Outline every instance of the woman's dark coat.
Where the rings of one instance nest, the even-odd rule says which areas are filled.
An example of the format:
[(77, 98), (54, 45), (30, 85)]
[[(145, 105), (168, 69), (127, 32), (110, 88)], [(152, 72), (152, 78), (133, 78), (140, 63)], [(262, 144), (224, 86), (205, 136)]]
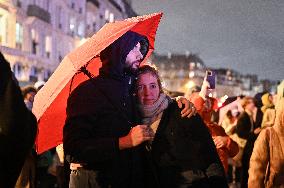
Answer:
[(224, 170), (219, 158), (214, 144), (210, 134), (206, 126), (199, 115), (192, 116), (191, 118), (180, 118), (180, 110), (176, 103), (171, 103), (168, 108), (164, 111), (152, 145), (151, 153), (152, 153), (153, 164), (156, 169), (156, 174), (152, 175), (154, 177), (159, 180), (159, 187), (196, 187), (200, 188), (205, 187), (227, 187), (226, 179), (224, 174)]

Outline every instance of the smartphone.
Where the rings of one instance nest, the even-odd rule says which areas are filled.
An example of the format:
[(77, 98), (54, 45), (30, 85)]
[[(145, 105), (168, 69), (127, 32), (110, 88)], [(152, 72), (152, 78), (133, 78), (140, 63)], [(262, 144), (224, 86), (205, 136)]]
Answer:
[(216, 76), (214, 71), (212, 71), (208, 70), (207, 72), (206, 70), (206, 79), (209, 83), (209, 89), (215, 89)]

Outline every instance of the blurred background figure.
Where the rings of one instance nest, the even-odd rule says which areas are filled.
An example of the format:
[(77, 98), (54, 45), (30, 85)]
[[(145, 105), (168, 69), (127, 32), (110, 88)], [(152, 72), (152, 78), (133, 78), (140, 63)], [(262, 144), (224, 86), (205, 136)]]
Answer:
[(22, 89), (22, 94), (24, 98), (24, 103), (25, 101), (26, 107), (30, 110), (32, 110), (34, 99), (35, 94), (36, 96), (37, 90), (32, 86), (27, 86)]
[(236, 128), (236, 132), (238, 136), (238, 141), (240, 148), (240, 152), (238, 158), (235, 160), (240, 161), (241, 161), (242, 168), (241, 173), (241, 187), (243, 188), (247, 188), (249, 162), (251, 154), (253, 149), (254, 143), (260, 131), (260, 124), (259, 127), (256, 123), (256, 119), (255, 119), (257, 111), (254, 98), (247, 96), (242, 99), (241, 104), (244, 110), (240, 115), (240, 116), (237, 122)]
[(222, 122), (221, 126), (223, 127), (227, 135), (231, 135), (236, 132), (235, 131), (235, 130), (239, 114), (240, 114), (238, 110), (238, 109), (234, 108), (236, 109), (228, 110), (223, 121)]
[(263, 107), (262, 105), (261, 109), (263, 113), (263, 117), (261, 125), (261, 128), (270, 127), (273, 125), (274, 125), (275, 115), (275, 109), (274, 105), (276, 104), (274, 100), (275, 99), (276, 101), (276, 97), (273, 97), (271, 94), (267, 93), (263, 95), (261, 99), (263, 104)]

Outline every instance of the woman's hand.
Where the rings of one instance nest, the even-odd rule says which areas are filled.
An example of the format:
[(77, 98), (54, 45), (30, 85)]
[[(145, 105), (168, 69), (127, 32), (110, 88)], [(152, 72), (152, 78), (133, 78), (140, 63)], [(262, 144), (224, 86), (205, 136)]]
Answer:
[(187, 117), (189, 118), (197, 113), (196, 109), (193, 104), (194, 103), (192, 103), (184, 97), (180, 96), (179, 96), (175, 98), (177, 103), (180, 109), (181, 108), (182, 108), (184, 103), (184, 107), (181, 112), (181, 116), (183, 117)]
[(133, 127), (127, 135), (123, 137), (119, 138), (119, 146), (120, 150), (130, 148), (137, 146), (146, 141), (150, 141), (154, 139), (154, 133), (152, 129), (149, 126), (145, 125), (138, 125), (134, 127)]

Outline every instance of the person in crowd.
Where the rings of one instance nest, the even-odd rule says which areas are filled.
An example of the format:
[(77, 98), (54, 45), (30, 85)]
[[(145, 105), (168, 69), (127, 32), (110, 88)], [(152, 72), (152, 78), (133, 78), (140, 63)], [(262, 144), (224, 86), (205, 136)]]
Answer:
[(263, 115), (264, 115), (261, 109), (262, 105), (263, 106), (261, 98), (262, 98), (262, 96), (267, 92), (259, 92), (261, 93), (257, 93), (254, 97), (254, 103), (256, 108), (255, 109), (253, 113), (255, 115), (253, 116), (254, 122), (254, 129), (256, 129), (259, 133), (261, 129), (257, 129), (257, 128), (261, 128), (262, 118), (263, 120)]
[[(20, 175), (17, 180), (15, 188), (35, 188), (36, 186), (36, 152), (34, 148), (32, 148), (32, 149), (29, 153), (26, 159), (22, 169)], [(35, 96), (37, 91), (36, 90), (33, 86), (27, 86), (22, 89), (22, 93), (26, 107), (31, 111), (33, 106), (34, 96)]]
[[(261, 128), (270, 127), (273, 125), (274, 125), (275, 116), (275, 112), (274, 103), (273, 96), (271, 94), (267, 93), (263, 95), (261, 99), (262, 99), (263, 107), (262, 105), (261, 109), (264, 115), (263, 116), (262, 122), (261, 124)], [(274, 98), (275, 100), (276, 98), (276, 97)]]
[(239, 114), (238, 109), (231, 109), (230, 111), (229, 109), (225, 116), (224, 120), (223, 120), (221, 125), (224, 129), (227, 135), (231, 135), (234, 134), (238, 118)]
[[(128, 31), (100, 53), (100, 58), (103, 63), (98, 76), (82, 83), (72, 92), (68, 100), (67, 109), (67, 116), (63, 132), (63, 145), (66, 158), (70, 163), (71, 174), (70, 175), (70, 187), (122, 187), (126, 188), (131, 187), (144, 187), (144, 147), (142, 143), (152, 139), (153, 135), (148, 126), (139, 124), (138, 115), (133, 96), (133, 83), (137, 69), (147, 53), (149, 48), (149, 43), (146, 37), (132, 31)], [(179, 103), (181, 108), (183, 101), (186, 105), (181, 115), (190, 116), (194, 113), (189, 102), (185, 99), (180, 98)]]
[(28, 110), (24, 102), (22, 94), (17, 81), (13, 75), (8, 62), (0, 51), (0, 187), (7, 188), (11, 188), (15, 186), (17, 180), (25, 161), (26, 157), (30, 153), (34, 143), (37, 131), (37, 124), (35, 116)]
[(201, 90), (199, 93), (192, 94), (189, 99), (195, 106), (197, 110), (197, 111), (202, 118), (208, 128), (216, 146), (217, 150), (218, 153), (221, 160), (226, 173), (228, 172), (228, 158), (231, 158), (238, 154), (239, 149), (238, 148), (238, 144), (234, 141), (228, 136), (223, 128), (224, 127), (219, 126), (216, 122), (212, 121), (212, 114), (214, 110), (218, 108), (217, 103), (218, 103), (216, 99), (211, 97), (207, 96), (209, 85), (209, 84), (205, 77), (202, 85)]
[(35, 94), (36, 96), (37, 90), (32, 86), (27, 86), (22, 89), (22, 93), (24, 98), (24, 103), (25, 101), (26, 107), (30, 110), (32, 110), (34, 99)]
[(180, 110), (176, 102), (170, 99), (163, 91), (158, 73), (156, 69), (148, 65), (144, 65), (138, 69), (138, 77), (136, 85), (136, 91), (143, 124), (147, 125), (155, 134), (153, 141), (148, 142), (148, 148), (152, 161), (150, 164), (155, 171), (151, 176), (157, 180), (158, 185), (152, 187), (174, 188), (175, 187), (194, 187), (198, 188), (207, 187), (227, 187), (226, 179), (222, 165), (217, 153), (214, 143), (208, 130), (199, 115), (193, 116), (188, 119), (180, 117)]
[(265, 129), (261, 131), (254, 145), (253, 153), (252, 153), (250, 161), (249, 172), (248, 187), (251, 188), (257, 187), (262, 188), (266, 187), (267, 188), (271, 188), (284, 187), (284, 97), (277, 102), (276, 107), (276, 116), (274, 125)]
[(243, 188), (247, 188), (248, 176), (249, 162), (251, 154), (253, 149), (254, 143), (257, 137), (260, 130), (260, 128), (255, 126), (254, 113), (256, 112), (256, 108), (254, 99), (251, 97), (247, 96), (242, 99), (241, 104), (244, 110), (240, 115), (239, 119), (238, 119), (236, 127), (236, 132), (238, 136), (239, 142), (238, 142), (241, 149), (241, 152), (239, 157), (238, 158), (241, 162), (242, 167), (241, 174), (241, 187)]

